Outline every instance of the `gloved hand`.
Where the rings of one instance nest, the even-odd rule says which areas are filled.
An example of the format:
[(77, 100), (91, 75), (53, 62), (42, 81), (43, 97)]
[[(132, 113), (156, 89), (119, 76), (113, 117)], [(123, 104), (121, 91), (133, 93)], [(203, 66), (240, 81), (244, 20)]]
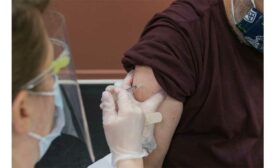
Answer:
[(134, 99), (132, 94), (124, 89), (118, 87), (110, 86), (103, 93), (102, 98), (102, 102), (100, 106), (103, 111), (103, 124), (106, 137), (110, 150), (111, 150), (113, 163), (116, 164), (118, 160), (141, 158), (149, 154), (143, 149), (142, 145), (143, 133), (145, 122), (145, 113), (142, 109), (150, 109), (151, 112), (155, 111), (159, 104), (163, 101), (164, 97), (163, 93), (158, 93), (150, 98), (148, 100), (141, 104)]
[[(155, 125), (153, 124), (160, 122), (162, 119), (162, 115), (158, 112), (156, 112), (157, 108), (158, 107), (160, 103), (156, 104), (149, 102), (151, 101), (139, 102), (134, 99), (133, 98), (134, 103), (142, 109), (142, 110), (145, 114), (145, 123), (144, 127), (145, 127), (142, 134), (142, 143), (143, 149), (144, 149), (149, 153), (151, 153), (157, 146), (154, 135), (154, 129)], [(133, 72), (135, 71), (130, 71), (125, 78), (122, 83), (115, 83), (115, 85), (124, 89), (128, 89), (132, 87), (133, 79)], [(106, 89), (106, 90), (111, 91), (113, 86), (108, 86)], [(164, 94), (164, 93), (162, 90), (161, 92)]]
[[(137, 104), (145, 113), (145, 118), (146, 120), (143, 132), (142, 140), (142, 144), (143, 148), (144, 149), (149, 153), (151, 153), (157, 146), (154, 135), (154, 129), (155, 125), (153, 124), (160, 122), (162, 119), (162, 117), (160, 113), (156, 112), (157, 108), (159, 104), (155, 104), (150, 102), (141, 102), (143, 103), (134, 100), (135, 104)], [(130, 71), (125, 78), (122, 83), (116, 83), (115, 85), (124, 89), (126, 89), (131, 88), (133, 80), (133, 75), (134, 71)], [(112, 88), (112, 86), (110, 86), (105, 89), (110, 91)]]

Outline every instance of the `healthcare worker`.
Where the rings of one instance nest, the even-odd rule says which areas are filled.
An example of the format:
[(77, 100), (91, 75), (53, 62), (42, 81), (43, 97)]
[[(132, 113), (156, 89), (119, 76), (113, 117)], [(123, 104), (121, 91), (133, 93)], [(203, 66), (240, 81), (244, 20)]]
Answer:
[[(52, 168), (57, 167), (80, 168), (89, 166), (95, 160), (90, 133), (87, 122), (80, 91), (74, 72), (72, 60), (64, 29), (64, 18), (59, 14), (55, 12), (47, 12), (46, 8), (48, 4), (48, 0), (13, 0), (12, 11), (12, 121), (12, 163), (14, 168), (23, 167), (43, 167)], [(145, 112), (154, 112), (163, 99), (163, 93), (158, 93), (143, 103), (135, 101), (132, 95), (127, 89), (131, 87), (132, 76), (131, 74), (126, 77), (122, 86), (118, 87), (111, 86), (107, 88), (102, 97), (103, 123), (107, 141), (111, 151), (112, 162), (112, 166), (123, 167), (143, 167), (142, 157), (148, 154), (142, 144), (144, 126), (147, 122)]]

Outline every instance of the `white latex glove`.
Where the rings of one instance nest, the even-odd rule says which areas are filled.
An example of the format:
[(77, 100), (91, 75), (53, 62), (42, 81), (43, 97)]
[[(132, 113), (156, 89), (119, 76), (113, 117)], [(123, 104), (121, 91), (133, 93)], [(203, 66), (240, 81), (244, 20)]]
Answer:
[[(112, 86), (111, 86), (106, 89), (107, 91), (103, 92), (101, 107), (103, 111), (103, 124), (106, 137), (110, 150), (111, 150), (113, 163), (116, 164), (119, 160), (140, 158), (148, 155), (148, 153), (143, 149), (142, 145), (143, 133), (145, 122), (145, 114), (141, 107), (141, 104), (138, 103), (129, 92), (124, 89)], [(158, 93), (147, 100), (143, 104), (143, 108), (146, 107), (145, 109), (150, 109), (150, 111), (154, 111), (162, 101), (163, 101), (164, 97), (163, 93)]]
[[(135, 104), (139, 106), (145, 114), (146, 121), (144, 127), (142, 139), (142, 143), (143, 149), (144, 149), (149, 153), (151, 153), (157, 146), (154, 135), (154, 124), (160, 122), (162, 119), (162, 117), (160, 113), (156, 112), (157, 108), (159, 104), (155, 104), (150, 102), (144, 101), (146, 102), (139, 102), (135, 100), (134, 99)], [(130, 71), (124, 79), (122, 83), (119, 83), (115, 84), (115, 85), (124, 89), (126, 89), (131, 88), (133, 80), (133, 75), (134, 71)], [(110, 86), (105, 89), (110, 91), (112, 88), (112, 86)]]

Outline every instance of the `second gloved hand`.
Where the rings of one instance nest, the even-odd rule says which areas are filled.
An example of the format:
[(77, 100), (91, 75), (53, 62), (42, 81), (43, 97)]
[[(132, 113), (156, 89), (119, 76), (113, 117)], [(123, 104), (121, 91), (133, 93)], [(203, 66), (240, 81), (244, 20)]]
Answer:
[[(107, 91), (103, 92), (102, 98), (102, 102), (100, 106), (103, 112), (103, 124), (106, 137), (107, 141), (113, 157), (113, 163), (116, 164), (120, 160), (130, 159), (141, 158), (149, 154), (143, 149), (142, 144), (143, 133), (145, 122), (145, 115), (141, 107), (137, 105), (133, 97), (130, 93), (123, 89), (115, 87), (109, 89), (113, 91)], [(147, 104), (160, 104), (164, 98), (163, 94), (157, 93), (148, 100)]]
[[(157, 123), (161, 121), (162, 119), (162, 117), (160, 113), (156, 111), (160, 103), (161, 102), (155, 103), (150, 100), (152, 97), (147, 100), (143, 102), (136, 101), (134, 98), (133, 101), (136, 105), (140, 107), (145, 114), (146, 121), (145, 124), (142, 137), (142, 143), (143, 149), (144, 149), (149, 153), (151, 153), (157, 146), (156, 141), (154, 135), (154, 131), (155, 123)], [(115, 83), (116, 86), (125, 89), (127, 89), (132, 87), (134, 71), (130, 71), (124, 79), (123, 82)], [(110, 86), (105, 89), (111, 92), (114, 87), (115, 86)], [(160, 90), (159, 95), (160, 93), (164, 94), (164, 92)]]

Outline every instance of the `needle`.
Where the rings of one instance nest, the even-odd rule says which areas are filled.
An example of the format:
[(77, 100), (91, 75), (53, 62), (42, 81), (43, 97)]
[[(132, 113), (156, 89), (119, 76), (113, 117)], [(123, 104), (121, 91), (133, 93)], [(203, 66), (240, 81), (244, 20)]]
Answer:
[(139, 88), (135, 85), (133, 86), (129, 87), (131, 88), (126, 89), (127, 91), (132, 92), (133, 92), (134, 89)]

